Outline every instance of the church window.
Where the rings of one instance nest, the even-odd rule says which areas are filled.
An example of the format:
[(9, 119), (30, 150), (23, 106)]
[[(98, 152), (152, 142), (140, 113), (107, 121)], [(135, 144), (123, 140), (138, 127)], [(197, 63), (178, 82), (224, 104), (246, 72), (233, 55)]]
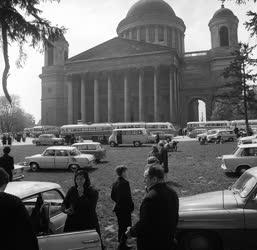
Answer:
[(222, 26), (220, 29), (219, 33), (220, 37), (220, 44), (221, 48), (223, 46), (229, 46), (229, 41), (228, 28), (226, 26)]
[(164, 27), (160, 27), (162, 26), (158, 27), (158, 40), (160, 41), (164, 41)]
[(47, 53), (48, 57), (46, 58), (48, 58), (47, 62), (47, 66), (49, 66), (53, 65), (54, 61), (53, 63), (54, 55), (53, 56), (54, 52), (54, 46), (52, 44), (48, 43), (47, 48)]

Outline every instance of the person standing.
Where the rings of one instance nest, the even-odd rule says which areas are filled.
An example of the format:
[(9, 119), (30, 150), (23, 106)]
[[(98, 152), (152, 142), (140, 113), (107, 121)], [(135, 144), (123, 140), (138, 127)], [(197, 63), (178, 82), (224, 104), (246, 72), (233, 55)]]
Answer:
[(175, 248), (174, 238), (178, 221), (179, 200), (175, 191), (164, 182), (164, 172), (161, 166), (157, 164), (152, 164), (144, 171), (144, 180), (146, 187), (147, 193), (144, 198), (140, 207), (140, 214), (139, 221), (132, 227), (128, 227), (126, 234), (128, 238), (133, 237), (137, 237), (137, 249), (140, 250), (171, 250)]
[(127, 167), (123, 165), (120, 165), (115, 168), (116, 173), (118, 177), (117, 180), (113, 183), (111, 193), (111, 199), (115, 202), (114, 211), (117, 217), (119, 230), (118, 228), (118, 241), (121, 243), (122, 236), (124, 236), (127, 229), (127, 227), (131, 226), (132, 222), (131, 221), (131, 213), (133, 212), (134, 208), (134, 204), (131, 196), (131, 192), (129, 183), (127, 175)]
[(32, 227), (29, 215), (25, 207), (20, 198), (10, 194), (4, 192), (9, 180), (8, 174), (5, 170), (0, 168), (0, 217), (1, 225), (0, 229), (1, 241), (1, 249), (10, 250), (17, 250), (21, 249), (32, 250), (38, 250), (39, 248), (37, 238), (32, 228)]
[(162, 166), (164, 170), (165, 175), (167, 175), (168, 171), (169, 171), (168, 166), (168, 152), (166, 148), (165, 149), (164, 144), (165, 143), (161, 142), (159, 144), (160, 149), (159, 150), (159, 159), (160, 163)]
[(12, 181), (13, 179), (14, 160), (12, 156), (9, 156), (9, 154), (11, 150), (9, 146), (5, 146), (3, 149), (3, 154), (4, 152), (3, 156), (0, 157), (0, 168), (2, 168), (7, 172), (9, 176), (9, 180)]
[[(74, 184), (68, 191), (62, 205), (62, 211), (67, 214), (67, 217), (64, 228), (64, 232), (70, 232), (86, 230), (95, 229), (101, 239), (100, 227), (98, 221), (98, 219), (96, 211), (96, 207), (98, 199), (98, 192), (95, 188), (91, 186), (91, 182), (87, 170), (78, 170), (74, 176)], [(103, 244), (102, 247), (104, 249)]]

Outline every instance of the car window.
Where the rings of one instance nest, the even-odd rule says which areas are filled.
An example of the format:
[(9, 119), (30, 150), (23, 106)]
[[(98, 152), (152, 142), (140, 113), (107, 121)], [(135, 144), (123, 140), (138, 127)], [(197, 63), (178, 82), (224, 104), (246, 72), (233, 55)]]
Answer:
[(42, 194), (42, 198), (43, 196), (44, 203), (49, 204), (49, 214), (50, 218), (51, 218), (61, 213), (62, 213), (61, 206), (63, 202), (63, 197), (60, 192), (59, 192), (56, 190), (49, 190), (51, 191), (47, 191), (43, 193)]
[(88, 146), (89, 151), (90, 150), (95, 150), (96, 149), (96, 145), (90, 144)]
[(67, 150), (56, 150), (56, 156), (63, 157), (67, 157), (68, 155), (68, 154)]
[(49, 149), (50, 150), (46, 150), (43, 155), (46, 156), (54, 156), (55, 154), (55, 150)]
[(241, 156), (257, 156), (257, 148), (246, 148), (242, 151)]

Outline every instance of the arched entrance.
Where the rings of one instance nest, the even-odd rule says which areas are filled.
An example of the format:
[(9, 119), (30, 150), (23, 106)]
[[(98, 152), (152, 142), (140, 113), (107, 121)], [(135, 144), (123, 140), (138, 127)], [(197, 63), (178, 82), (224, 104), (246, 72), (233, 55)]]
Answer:
[(206, 121), (206, 104), (204, 100), (199, 98), (193, 98), (188, 102), (188, 106), (187, 111), (188, 109), (187, 115), (188, 113), (187, 120), (188, 121)]

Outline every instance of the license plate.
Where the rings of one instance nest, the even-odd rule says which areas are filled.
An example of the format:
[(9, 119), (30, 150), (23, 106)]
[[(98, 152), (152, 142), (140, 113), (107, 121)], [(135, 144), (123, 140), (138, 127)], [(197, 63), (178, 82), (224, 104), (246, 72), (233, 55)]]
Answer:
[(227, 170), (227, 168), (225, 164), (222, 164), (221, 167), (223, 170)]

